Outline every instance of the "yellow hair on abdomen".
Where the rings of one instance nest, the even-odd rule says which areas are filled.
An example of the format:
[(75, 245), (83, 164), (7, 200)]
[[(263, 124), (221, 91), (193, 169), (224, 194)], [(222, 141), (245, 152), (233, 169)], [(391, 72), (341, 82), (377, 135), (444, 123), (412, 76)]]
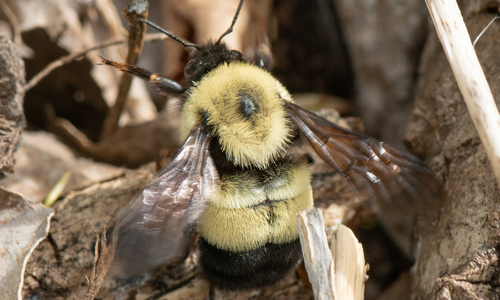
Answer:
[(275, 221), (271, 224), (270, 233), (268, 239), (269, 243), (282, 244), (293, 241), (298, 238), (296, 223), (298, 213), (307, 209), (313, 207), (312, 187), (308, 185), (305, 191), (293, 198), (293, 201), (279, 201), (274, 207)]
[(278, 174), (272, 174), (267, 181), (263, 182), (266, 186), (265, 193), (268, 200), (275, 200), (291, 198), (301, 193), (308, 187), (310, 186), (310, 172), (307, 167), (307, 163), (304, 161), (280, 168), (274, 167)]
[[(223, 250), (237, 252), (243, 252), (253, 250), (263, 246), (268, 243), (284, 244), (296, 240), (298, 236), (295, 223), (297, 213), (313, 206), (312, 190), (309, 184), (304, 191), (293, 198), (276, 201), (269, 205), (262, 205), (245, 208), (228, 208), (217, 206), (210, 202), (208, 207), (205, 211), (200, 224), (201, 236), (209, 243)], [(270, 215), (272, 215), (272, 221), (270, 221)]]
[[(292, 198), (300, 194), (310, 186), (310, 173), (308, 169), (306, 160), (299, 160), (294, 162), (270, 166), (259, 174), (255, 174), (247, 172), (241, 172), (230, 174), (223, 174), (220, 178), (220, 186), (209, 200), (212, 206), (227, 208), (244, 208), (258, 205), (263, 203), (267, 200), (274, 201)], [(259, 178), (263, 178), (263, 181), (259, 182)]]
[(266, 200), (266, 195), (264, 192), (264, 188), (260, 186), (256, 179), (247, 173), (238, 173), (236, 174), (228, 175), (224, 174), (220, 179), (220, 187), (210, 199), (210, 201), (214, 206), (228, 208), (243, 208), (253, 206), (262, 203)]
[[(246, 166), (254, 165), (259, 168), (265, 168), (278, 154), (283, 153), (291, 134), (288, 117), (282, 105), (282, 98), (291, 101), (291, 97), (284, 87), (269, 73), (255, 66), (240, 62), (235, 62), (230, 64), (223, 64), (210, 72), (188, 90), (186, 102), (183, 107), (181, 119), (182, 139), (186, 138), (193, 127), (201, 120), (201, 116), (205, 115), (213, 134), (218, 136), (221, 149), (225, 152), (228, 159), (237, 165)], [(254, 113), (249, 116), (244, 116), (241, 111), (241, 97), (242, 93), (251, 98), (256, 108)]]

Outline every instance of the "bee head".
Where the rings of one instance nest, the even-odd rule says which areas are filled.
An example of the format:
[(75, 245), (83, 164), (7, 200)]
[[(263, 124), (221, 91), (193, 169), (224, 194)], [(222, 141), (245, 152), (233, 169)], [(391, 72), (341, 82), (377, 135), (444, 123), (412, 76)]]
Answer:
[(244, 0), (240, 0), (239, 4), (229, 28), (214, 42), (209, 42), (200, 46), (194, 46), (194, 44), (185, 45), (185, 47), (193, 46), (196, 51), (192, 52), (190, 56), (190, 60), (187, 64), (184, 71), (187, 81), (192, 83), (200, 80), (206, 74), (223, 63), (229, 63), (239, 61), (244, 61), (242, 53), (236, 50), (230, 50), (222, 40), (224, 37), (232, 32), (237, 19), (241, 10), (242, 6)]
[(184, 40), (165, 30), (147, 19), (139, 19), (143, 22), (147, 24), (170, 37), (170, 38), (184, 46), (186, 48), (192, 48), (196, 49), (190, 54), (190, 59), (186, 66), (184, 71), (187, 81), (191, 84), (200, 80), (207, 73), (224, 62), (244, 61), (242, 53), (236, 50), (230, 50), (222, 40), (224, 37), (232, 32), (237, 19), (241, 10), (244, 0), (240, 0), (239, 4), (230, 26), (215, 42), (210, 42), (200, 45)]
[(206, 122), (212, 135), (218, 142), (227, 159), (237, 165), (246, 167), (253, 166), (259, 168), (265, 168), (278, 155), (283, 152), (290, 139), (291, 132), (289, 120), (282, 104), (283, 99), (291, 101), (291, 97), (284, 87), (269, 73), (257, 67), (244, 62), (235, 62), (231, 63), (223, 63), (207, 74), (188, 91), (182, 113), (182, 130), (184, 139), (194, 125), (201, 121)]
[(193, 51), (190, 56), (190, 60), (187, 64), (184, 71), (187, 82), (198, 82), (206, 74), (220, 65), (224, 63), (240, 62), (245, 61), (241, 52), (234, 50), (230, 50), (224, 42), (210, 42)]

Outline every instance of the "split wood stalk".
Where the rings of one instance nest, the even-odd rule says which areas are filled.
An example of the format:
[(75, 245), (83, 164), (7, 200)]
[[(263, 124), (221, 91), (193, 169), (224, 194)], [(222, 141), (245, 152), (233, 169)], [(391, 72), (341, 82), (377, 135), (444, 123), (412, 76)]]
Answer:
[(493, 168), (494, 173), (498, 183), (500, 183), (500, 134), (500, 116), (487, 81), (477, 57), (457, 3), (455, 0), (425, 0), (436, 30), (452, 69), (468, 109)]
[(321, 211), (315, 208), (299, 213), (297, 219), (297, 227), (302, 248), (305, 266), (312, 286), (315, 299), (328, 300), (326, 299), (339, 300), (362, 300), (364, 297), (364, 284), (366, 276), (366, 269), (363, 250), (362, 246), (357, 240), (351, 230), (343, 225), (340, 225), (331, 244), (331, 251), (328, 247), (328, 244), (324, 227), (324, 223)]

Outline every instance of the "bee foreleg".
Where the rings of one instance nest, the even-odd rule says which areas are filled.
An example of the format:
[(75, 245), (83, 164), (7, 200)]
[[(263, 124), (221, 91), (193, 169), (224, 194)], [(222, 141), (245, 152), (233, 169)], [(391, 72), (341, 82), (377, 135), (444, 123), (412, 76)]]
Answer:
[(149, 78), (149, 82), (156, 88), (161, 92), (172, 94), (183, 94), (186, 89), (181, 86), (180, 84), (173, 80), (169, 79), (168, 78), (158, 74), (152, 74)]
[(140, 78), (151, 83), (151, 84), (161, 92), (172, 94), (180, 94), (184, 93), (185, 89), (180, 84), (175, 81), (158, 74), (154, 74), (147, 70), (134, 65), (109, 60), (101, 56), (102, 64), (108, 65), (113, 67), (121, 71)]

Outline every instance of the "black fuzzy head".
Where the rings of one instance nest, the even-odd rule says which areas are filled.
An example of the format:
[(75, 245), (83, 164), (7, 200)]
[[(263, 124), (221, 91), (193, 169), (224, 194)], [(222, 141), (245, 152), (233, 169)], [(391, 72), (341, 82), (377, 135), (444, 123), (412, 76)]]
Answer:
[(190, 60), (187, 64), (184, 71), (185, 76), (190, 85), (201, 80), (202, 77), (209, 72), (222, 64), (226, 63), (228, 64), (232, 62), (245, 62), (242, 53), (236, 50), (230, 50), (224, 42), (213, 42), (211, 41), (200, 46), (193, 51), (190, 56)]
[(184, 70), (185, 75), (190, 87), (196, 82), (200, 81), (202, 77), (217, 67), (225, 63), (228, 64), (232, 62), (245, 62), (242, 53), (236, 50), (230, 50), (222, 40), (227, 35), (234, 31), (233, 29), (242, 7), (244, 0), (240, 0), (236, 11), (230, 26), (215, 42), (210, 41), (205, 44), (199, 45), (193, 43), (182, 39), (167, 31), (150, 21), (145, 19), (139, 19), (143, 22), (162, 32), (186, 48), (193, 48), (194, 50), (190, 55), (190, 59)]

